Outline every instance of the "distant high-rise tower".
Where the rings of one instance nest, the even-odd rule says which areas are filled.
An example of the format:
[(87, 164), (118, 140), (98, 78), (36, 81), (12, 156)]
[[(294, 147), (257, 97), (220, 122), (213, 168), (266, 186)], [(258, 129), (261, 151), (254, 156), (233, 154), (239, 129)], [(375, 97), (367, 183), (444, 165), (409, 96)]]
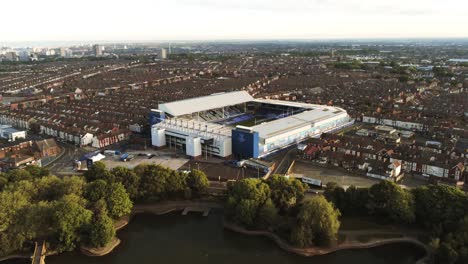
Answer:
[(93, 49), (95, 56), (102, 56), (102, 51), (103, 49), (101, 45), (97, 44), (93, 46)]
[(171, 45), (171, 43), (169, 43), (168, 51), (169, 55), (172, 54)]
[(67, 55), (67, 49), (65, 47), (61, 47), (60, 46), (59, 51), (61, 57), (66, 57)]
[(167, 50), (165, 48), (161, 48), (157, 55), (158, 55), (158, 58), (161, 59), (167, 59)]

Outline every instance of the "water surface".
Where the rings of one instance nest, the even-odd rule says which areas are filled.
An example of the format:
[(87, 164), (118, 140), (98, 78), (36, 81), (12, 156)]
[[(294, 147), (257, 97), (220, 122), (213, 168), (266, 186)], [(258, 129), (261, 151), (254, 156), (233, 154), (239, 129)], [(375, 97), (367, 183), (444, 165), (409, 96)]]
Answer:
[[(422, 249), (410, 243), (398, 243), (369, 249), (347, 250), (337, 252), (322, 256), (304, 257), (282, 251), (274, 242), (265, 237), (247, 236), (223, 229), (222, 224), (222, 212), (212, 212), (207, 218), (195, 213), (182, 217), (179, 212), (160, 216), (141, 214), (134, 217), (129, 225), (117, 233), (122, 242), (111, 254), (101, 257), (87, 257), (78, 252), (72, 252), (46, 258), (46, 264), (79, 264), (83, 263), (92, 264), (153, 264), (157, 263), (190, 264), (246, 264), (250, 263), (263, 264), (285, 264), (292, 263), (335, 264), (339, 263), (380, 264), (412, 264), (425, 253)], [(29, 262), (14, 262), (10, 263), (29, 263)]]

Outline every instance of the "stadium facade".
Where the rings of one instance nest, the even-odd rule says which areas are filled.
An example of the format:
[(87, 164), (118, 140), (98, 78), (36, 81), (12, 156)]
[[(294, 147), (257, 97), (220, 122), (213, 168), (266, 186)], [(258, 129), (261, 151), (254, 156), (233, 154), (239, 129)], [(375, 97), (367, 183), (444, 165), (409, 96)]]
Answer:
[(245, 91), (221, 93), (206, 96), (160, 104), (157, 109), (151, 110), (150, 118), (152, 145), (158, 147), (169, 147), (184, 151), (188, 156), (195, 157), (212, 155), (223, 158), (246, 159), (262, 157), (311, 137), (319, 137), (322, 133), (335, 131), (349, 125), (353, 122), (345, 110), (341, 108), (328, 106), (266, 99), (255, 99)]

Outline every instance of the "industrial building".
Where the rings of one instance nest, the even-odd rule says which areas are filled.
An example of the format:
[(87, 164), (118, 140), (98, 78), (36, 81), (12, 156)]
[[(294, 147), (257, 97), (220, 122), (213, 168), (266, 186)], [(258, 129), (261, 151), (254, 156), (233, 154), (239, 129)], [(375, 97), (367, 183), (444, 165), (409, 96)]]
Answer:
[(188, 156), (195, 157), (212, 155), (216, 157), (241, 159), (262, 157), (286, 147), (300, 142), (310, 137), (319, 137), (322, 133), (337, 130), (353, 123), (345, 110), (335, 107), (266, 99), (255, 99), (245, 91), (236, 91), (238, 92), (218, 93), (207, 96), (159, 104), (158, 108), (151, 111), (150, 117), (152, 140), (152, 145), (158, 147), (168, 147), (185, 151)]

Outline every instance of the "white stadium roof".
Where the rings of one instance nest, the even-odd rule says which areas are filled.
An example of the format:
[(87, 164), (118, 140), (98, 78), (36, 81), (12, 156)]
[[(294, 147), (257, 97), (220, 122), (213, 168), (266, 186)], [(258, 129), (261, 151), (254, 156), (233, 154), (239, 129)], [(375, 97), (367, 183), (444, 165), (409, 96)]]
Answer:
[(294, 115), (276, 120), (264, 123), (251, 127), (250, 130), (255, 131), (259, 133), (260, 138), (266, 139), (272, 137), (307, 126), (312, 126), (316, 123), (322, 121), (338, 116), (338, 115), (347, 114), (346, 112), (340, 108), (323, 106), (319, 109), (313, 109)]
[(193, 113), (235, 105), (255, 100), (248, 92), (244, 91), (235, 91), (237, 92), (219, 93), (206, 96), (188, 99), (166, 103), (159, 104), (159, 110), (163, 111), (168, 114), (175, 117)]

